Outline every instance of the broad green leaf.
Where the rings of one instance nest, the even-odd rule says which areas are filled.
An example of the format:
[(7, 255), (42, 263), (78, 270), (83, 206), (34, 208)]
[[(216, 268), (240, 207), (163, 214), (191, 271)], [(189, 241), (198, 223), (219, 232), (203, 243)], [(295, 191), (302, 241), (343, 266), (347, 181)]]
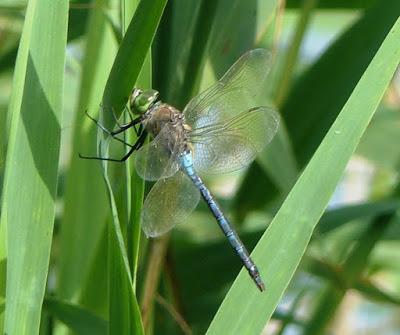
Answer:
[(26, 0), (0, 0), (0, 6), (2, 6), (6, 8), (23, 8), (27, 6), (28, 1)]
[[(97, 162), (84, 160), (78, 157), (78, 153), (89, 154), (96, 152), (95, 138), (97, 127), (85, 114), (86, 109), (93, 116), (98, 114), (102, 93), (116, 53), (116, 46), (111, 30), (106, 23), (102, 8), (108, 1), (98, 0), (96, 8), (91, 11), (89, 20), (81, 86), (74, 125), (71, 161), (66, 177), (66, 183), (64, 197), (64, 215), (61, 221), (60, 244), (60, 252), (58, 260), (58, 282), (57, 293), (59, 297), (65, 300), (77, 302), (82, 291), (82, 284), (88, 275), (90, 264), (94, 257), (95, 249), (105, 225), (108, 213), (106, 188), (101, 181), (102, 176), (100, 166)], [(86, 307), (98, 308), (102, 305), (97, 299), (93, 303), (86, 301)], [(98, 286), (90, 285), (88, 289), (95, 291)], [(101, 294), (91, 296), (100, 298)]]
[[(280, 109), (294, 150), (299, 169), (302, 169), (318, 146), (354, 88), (384, 38), (400, 14), (400, 2), (396, 0), (388, 0), (386, 1), (377, 1), (374, 7), (364, 12), (360, 19), (336, 40), (329, 47), (314, 64), (309, 67), (295, 82), (286, 100)], [(240, 218), (244, 216), (247, 210), (261, 207), (277, 196), (276, 187), (271, 179), (265, 173), (260, 175), (260, 170), (252, 166), (248, 172), (238, 192), (236, 206)], [(263, 183), (269, 186), (262, 195), (252, 191), (257, 188), (261, 178), (266, 179)]]
[[(126, 229), (127, 233), (126, 239), (127, 241), (127, 252), (132, 275), (132, 283), (134, 292), (136, 292), (137, 274), (139, 259), (139, 255), (141, 231), (141, 209), (143, 204), (145, 183), (139, 176), (128, 160), (126, 163), (126, 199), (121, 200), (130, 203), (128, 216), (129, 216)], [(151, 53), (148, 51), (140, 72), (134, 86), (143, 89), (150, 89), (152, 86), (152, 70)], [(122, 19), (124, 33), (126, 32), (126, 28), (131, 20), (140, 0), (123, 1), (123, 7), (122, 11), (124, 15)], [(128, 134), (125, 133), (125, 139), (132, 143), (136, 142), (137, 136), (131, 132)]]
[[(325, 9), (362, 9), (370, 6), (374, 4), (380, 0), (318, 0), (318, 7)], [(290, 9), (294, 9), (301, 8), (304, 2), (303, 0), (287, 0), (286, 8)]]
[(85, 33), (87, 26), (88, 22), (87, 18), (92, 13), (90, 12), (97, 9), (94, 5), (96, 2), (93, 0), (82, 0), (78, 1), (70, 2), (69, 12), (68, 33), (68, 41), (71, 41), (80, 37)]
[(133, 290), (131, 273), (128, 258), (125, 247), (124, 238), (122, 232), (112, 188), (106, 175), (105, 180), (107, 184), (110, 201), (112, 208), (112, 212), (113, 218), (109, 226), (108, 254), (109, 262), (109, 294), (110, 298), (109, 315), (109, 334), (144, 334), (139, 306)]
[(286, 53), (285, 58), (283, 69), (279, 75), (279, 80), (274, 90), (276, 95), (275, 100), (277, 105), (281, 107), (281, 104), (285, 99), (291, 84), (294, 73), (294, 69), (297, 62), (298, 55), (308, 26), (310, 22), (310, 18), (313, 11), (318, 3), (318, 0), (304, 0), (302, 6), (300, 13), (300, 17), (296, 26), (295, 32), (293, 37), (289, 45), (290, 45)]
[[(131, 168), (132, 172), (130, 181), (131, 185), (130, 189), (131, 191), (131, 215), (129, 219), (127, 230), (127, 243), (128, 255), (132, 272), (133, 289), (136, 290), (137, 278), (137, 273), (139, 262), (140, 239), (141, 235), (141, 209), (143, 204), (145, 187), (145, 183), (143, 179), (139, 177), (134, 168)], [(142, 67), (142, 69), (136, 82), (136, 87), (139, 87), (143, 89), (151, 88), (152, 69), (151, 66), (152, 65), (150, 53), (146, 57), (145, 61)], [(128, 165), (131, 162), (127, 162)]]
[(398, 19), (390, 31), (341, 111), (308, 165), (300, 177), (252, 254), (259, 268), (268, 290), (263, 293), (257, 291), (243, 268), (221, 306), (209, 328), (207, 334), (259, 334), (272, 314), (300, 261), (314, 229), (320, 218), (347, 164), (381, 99), (400, 60), (400, 51), (398, 45), (400, 37), (400, 19)]
[[(78, 38), (82, 36), (86, 29), (88, 13), (95, 9), (90, 7), (90, 4), (93, 4), (93, 0), (82, 0), (74, 5), (70, 6), (69, 10), (68, 31), (67, 38), (69, 42)], [(11, 68), (15, 65), (15, 61), (17, 54), (18, 49), (18, 45), (16, 43), (15, 47), (11, 47), (5, 54), (0, 55), (0, 72), (7, 70)], [(21, 4), (20, 6), (16, 6), (14, 10), (23, 18), (21, 11), (26, 7)], [(11, 0), (11, 3), (15, 3), (15, 0)], [(85, 8), (86, 5), (89, 8)], [(2, 10), (0, 7), (0, 12)]]
[[(128, 182), (122, 189), (114, 188), (118, 183), (113, 183), (114, 179), (108, 172), (110, 165), (103, 162), (103, 174), (107, 186), (109, 199), (112, 211), (112, 220), (109, 226), (109, 238), (108, 242), (109, 258), (109, 297), (110, 301), (109, 312), (109, 332), (115, 334), (144, 334), (139, 307), (134, 293), (133, 278), (129, 262), (130, 256), (135, 263), (132, 267), (136, 272), (139, 237), (138, 212), (131, 218), (137, 222), (130, 221), (130, 225), (135, 224), (135, 233), (128, 237), (128, 247), (126, 243), (127, 238), (126, 232), (129, 227), (126, 222), (130, 216), (130, 195)], [(103, 113), (104, 124), (110, 128), (114, 121), (110, 110), (116, 111), (117, 116), (125, 105), (128, 97), (141, 71), (165, 6), (167, 0), (141, 0), (122, 40), (103, 94), (102, 103), (108, 113)], [(136, 195), (134, 209), (139, 210), (143, 195), (143, 182), (133, 177), (133, 183), (138, 182), (140, 189)], [(129, 166), (124, 173), (129, 176)], [(143, 76), (149, 73), (147, 68)], [(130, 254), (127, 253), (127, 246)]]
[[(215, 23), (215, 19), (217, 2), (211, 2), (208, 1), (200, 3), (197, 13), (190, 13), (194, 17), (192, 22), (185, 22), (190, 28), (190, 38), (182, 33), (178, 33), (178, 38), (173, 42), (182, 45), (180, 49), (174, 50), (170, 45), (166, 51), (170, 55), (174, 55), (179, 59), (175, 59), (171, 62), (178, 67), (178, 71), (182, 71), (184, 77), (173, 75), (170, 79), (162, 76), (169, 72), (164, 71), (158, 79), (166, 80), (170, 86), (168, 102), (180, 107), (197, 93), (204, 63), (210, 44), (210, 36)], [(146, 330), (151, 326), (150, 322), (153, 317), (154, 308), (153, 307), (161, 270), (169, 240), (169, 235), (167, 235), (151, 244), (151, 248), (145, 280), (143, 287), (142, 300), (141, 304), (143, 312), (143, 322)], [(188, 4), (178, 1), (179, 7), (173, 6), (173, 10), (166, 11), (169, 16), (165, 21), (163, 28), (165, 28), (166, 21), (175, 28), (181, 31), (179, 9), (182, 5), (186, 9), (196, 7), (193, 2)], [(160, 327), (155, 319), (154, 323), (156, 331)], [(171, 12), (177, 13), (177, 17), (173, 17)], [(177, 51), (182, 50), (182, 54)], [(164, 36), (164, 30), (161, 36)], [(160, 36), (158, 40), (160, 43)]]
[(357, 219), (367, 218), (385, 214), (390, 213), (396, 210), (400, 207), (400, 201), (396, 199), (388, 199), (390, 200), (385, 200), (367, 203), (350, 205), (345, 206), (338, 208), (332, 209), (325, 212), (321, 219), (317, 229), (317, 234), (327, 233), (343, 225), (345, 223)]
[(44, 299), (43, 308), (51, 315), (62, 322), (77, 334), (82, 335), (87, 335), (91, 334), (96, 335), (107, 335), (107, 322), (103, 319), (79, 306), (70, 304), (50, 297)]
[[(134, 85), (139, 74), (150, 46), (152, 42), (163, 11), (166, 4), (166, 0), (141, 0), (120, 46), (104, 91), (102, 102), (105, 108), (114, 108), (117, 113), (121, 112)], [(105, 115), (105, 126), (112, 124), (112, 115), (109, 113)]]
[(358, 148), (357, 149), (357, 153), (377, 165), (378, 168), (385, 168), (391, 170), (397, 170), (400, 159), (400, 149), (397, 144), (397, 140), (400, 135), (400, 117), (398, 110), (385, 108), (381, 108), (372, 120), (365, 135), (362, 139)]
[(18, 46), (15, 46), (15, 48), (12, 48), (5, 53), (2, 54), (0, 58), (0, 72), (2, 72), (9, 69), (10, 68), (15, 65), (15, 61), (17, 56), (18, 48)]
[(108, 269), (108, 226), (103, 225), (103, 231), (101, 237), (98, 242), (85, 279), (81, 284), (82, 288), (79, 298), (79, 305), (104, 318), (106, 318), (108, 314), (108, 297), (106, 293), (108, 289), (108, 275), (107, 277)]
[(191, 47), (190, 48), (188, 60), (183, 72), (184, 76), (177, 103), (177, 107), (183, 107), (189, 100), (192, 97), (198, 92), (201, 76), (209, 46), (210, 35), (214, 26), (217, 6), (218, 2), (214, 1), (203, 1), (200, 6), (199, 13), (197, 18)]
[(189, 52), (194, 39), (192, 37), (201, 2), (194, 0), (176, 0), (169, 1), (165, 9), (162, 19), (158, 28), (153, 50), (154, 62), (154, 86), (160, 93), (162, 99), (172, 105), (177, 105), (183, 80), (183, 71), (187, 63)]
[(7, 278), (5, 324), (4, 332), (10, 334), (34, 334), (38, 332), (42, 302), (44, 295), (48, 269), (55, 211), (56, 192), (61, 125), (63, 81), (67, 32), (68, 1), (29, 1), (16, 66), (9, 112), (12, 117), (11, 130), (9, 139), (3, 192), (1, 225), (7, 232)]
[(376, 6), (366, 11), (354, 25), (340, 36), (318, 60), (313, 66), (309, 68), (295, 84), (281, 110), (282, 114), (285, 119), (300, 168), (309, 160), (335, 119), (378, 49), (383, 40), (400, 14), (400, 2), (396, 0), (378, 1)]
[(273, 140), (259, 156), (257, 160), (259, 165), (269, 177), (282, 194), (287, 194), (295, 183), (298, 173), (296, 159), (294, 155), (288, 134), (283, 123), (282, 122), (277, 134)]

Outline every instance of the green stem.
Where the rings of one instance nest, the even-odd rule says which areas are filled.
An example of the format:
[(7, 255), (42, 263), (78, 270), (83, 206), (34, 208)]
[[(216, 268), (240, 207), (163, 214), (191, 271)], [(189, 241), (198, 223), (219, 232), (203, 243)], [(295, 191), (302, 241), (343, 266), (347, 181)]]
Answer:
[(277, 86), (277, 91), (276, 102), (279, 107), (286, 97), (288, 93), (293, 76), (294, 70), (297, 60), (299, 51), (309, 23), (312, 11), (316, 6), (319, 0), (304, 0), (302, 8), (301, 15), (298, 22), (295, 33), (292, 40), (290, 44), (282, 74), (278, 85)]
[(183, 107), (196, 92), (197, 87), (200, 80), (209, 46), (209, 42), (217, 10), (218, 1), (204, 0), (201, 4), (198, 15), (193, 38), (186, 69), (184, 72), (184, 78), (180, 96), (178, 100), (178, 107)]
[(154, 53), (153, 54), (154, 69), (153, 78), (153, 87), (159, 91), (165, 101), (170, 101), (171, 98), (168, 94), (168, 86), (171, 82), (170, 73), (170, 66), (171, 50), (173, 31), (173, 6), (177, 3), (169, 1), (165, 7), (164, 14), (161, 19), (153, 48)]

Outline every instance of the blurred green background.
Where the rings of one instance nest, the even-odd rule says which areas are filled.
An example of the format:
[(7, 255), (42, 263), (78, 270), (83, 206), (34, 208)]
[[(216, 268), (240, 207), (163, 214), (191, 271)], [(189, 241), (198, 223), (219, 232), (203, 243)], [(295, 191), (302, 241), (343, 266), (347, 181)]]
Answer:
[[(151, 186), (143, 184), (130, 166), (109, 165), (104, 178), (100, 163), (78, 159), (78, 153), (96, 154), (96, 126), (84, 116), (85, 109), (112, 127), (107, 100), (120, 114), (130, 81), (143, 88), (152, 87), (159, 90), (162, 100), (182, 109), (192, 96), (211, 85), (247, 50), (258, 47), (272, 50), (273, 62), (263, 102), (282, 114), (282, 123), (277, 137), (249, 168), (229, 175), (204, 178), (250, 250), (256, 245), (335, 120), (400, 14), (400, 2), (396, 0), (202, 0), (143, 1), (135, 13), (139, 0), (69, 1), (67, 30), (64, 35), (49, 36), (55, 41), (67, 38), (63, 76), (62, 102), (59, 153), (57, 192), (54, 201), (54, 228), (49, 236), (29, 237), (34, 221), (25, 220), (15, 235), (22, 240), (10, 238), (10, 220), (5, 231), (5, 207), (10, 206), (19, 212), (24, 206), (20, 201), (3, 203), (1, 241), (2, 245), (1, 326), (7, 329), (20, 329), (20, 334), (142, 334), (205, 334), (241, 267), (204, 203), (200, 204), (187, 223), (175, 228), (171, 234), (158, 240), (148, 240), (139, 234), (141, 200)], [(279, 302), (269, 322), (266, 311), (253, 307), (264, 327), (240, 332), (226, 328), (226, 334), (400, 334), (400, 246), (398, 173), (400, 161), (400, 79), (397, 71), (388, 86), (376, 112), (363, 135), (340, 180), (297, 268), (286, 290), (274, 290)], [(15, 65), (23, 32), (28, 40), (27, 1), (3, 1), (0, 5), (0, 186), (6, 178), (5, 169), (11, 169), (9, 147), (17, 107), (10, 103), (18, 74)], [(25, 269), (26, 263), (45, 274), (43, 310), (38, 304), (35, 312), (40, 318), (40, 329), (19, 327), (30, 318), (7, 316), (8, 303), (16, 298), (7, 287), (12, 267)], [(36, 267), (34, 260), (11, 263), (11, 250), (18, 254), (18, 248), (28, 240), (31, 248), (46, 248), (45, 238), (51, 241), (43, 265), (50, 256), (48, 269)], [(40, 21), (37, 7), (31, 29), (45, 24), (46, 12)], [(287, 244), (285, 252), (300, 258), (303, 253)], [(109, 77), (112, 66), (127, 77)], [(129, 52), (114, 62), (119, 47)], [(50, 56), (57, 45), (49, 44), (36, 47), (49, 49)], [(131, 19), (138, 23), (129, 36)], [(46, 132), (48, 128), (44, 125), (35, 131)], [(112, 152), (122, 152), (117, 144)], [(241, 308), (239, 303), (235, 308), (240, 316)], [(110, 94), (103, 93), (107, 83)], [(21, 181), (14, 175), (15, 186)], [(16, 289), (26, 292), (22, 284)], [(392, 51), (400, 52), (399, 44)]]

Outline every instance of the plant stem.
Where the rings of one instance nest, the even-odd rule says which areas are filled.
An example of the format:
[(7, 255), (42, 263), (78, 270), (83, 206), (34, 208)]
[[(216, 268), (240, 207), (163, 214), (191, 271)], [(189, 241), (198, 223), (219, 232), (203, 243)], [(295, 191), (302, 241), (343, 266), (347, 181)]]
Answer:
[(207, 1), (202, 1), (197, 19), (189, 57), (184, 75), (183, 85), (178, 103), (178, 107), (182, 107), (196, 92), (203, 68), (208, 50), (210, 37), (212, 30), (215, 17), (217, 10), (218, 1), (213, 1), (205, 0)]
[(293, 76), (294, 70), (295, 65), (297, 61), (299, 51), (307, 28), (310, 20), (311, 14), (318, 2), (318, 0), (304, 0), (300, 18), (299, 19), (294, 36), (290, 44), (282, 74), (279, 82), (277, 86), (277, 91), (276, 102), (277, 106), (281, 106), (288, 93)]
[(148, 329), (151, 317), (153, 310), (153, 305), (155, 298), (156, 293), (161, 271), (165, 257), (166, 252), (168, 245), (170, 234), (166, 235), (153, 241), (151, 245), (151, 249), (148, 264), (144, 285), (143, 294), (141, 301), (142, 320), (145, 331), (146, 334)]

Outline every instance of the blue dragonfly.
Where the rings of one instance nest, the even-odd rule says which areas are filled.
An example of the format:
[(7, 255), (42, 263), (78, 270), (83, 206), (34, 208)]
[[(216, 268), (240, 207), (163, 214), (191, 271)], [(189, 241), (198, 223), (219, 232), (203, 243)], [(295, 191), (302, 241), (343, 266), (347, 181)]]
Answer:
[[(129, 110), (135, 117), (129, 123), (119, 126), (117, 130), (108, 131), (97, 121), (93, 119), (103, 130), (121, 142), (117, 135), (133, 127), (138, 135), (137, 141), (123, 157), (118, 159), (110, 158), (81, 156), (85, 158), (123, 162), (135, 151), (135, 166), (138, 173), (143, 179), (156, 182), (145, 200), (141, 215), (143, 232), (149, 237), (156, 237), (162, 235), (178, 224), (185, 221), (190, 213), (196, 208), (201, 196), (207, 204), (217, 222), (258, 288), (262, 291), (266, 289), (258, 270), (245, 247), (219, 205), (201, 178), (199, 174), (220, 174), (234, 171), (248, 166), (272, 139), (276, 133), (279, 125), (279, 115), (270, 108), (255, 105), (255, 101), (261, 93), (269, 71), (271, 58), (270, 53), (263, 49), (256, 49), (243, 54), (219, 81), (191, 100), (182, 112), (170, 105), (162, 102), (157, 91), (134, 89), (129, 99)], [(145, 138), (150, 135), (153, 140), (145, 144)]]

